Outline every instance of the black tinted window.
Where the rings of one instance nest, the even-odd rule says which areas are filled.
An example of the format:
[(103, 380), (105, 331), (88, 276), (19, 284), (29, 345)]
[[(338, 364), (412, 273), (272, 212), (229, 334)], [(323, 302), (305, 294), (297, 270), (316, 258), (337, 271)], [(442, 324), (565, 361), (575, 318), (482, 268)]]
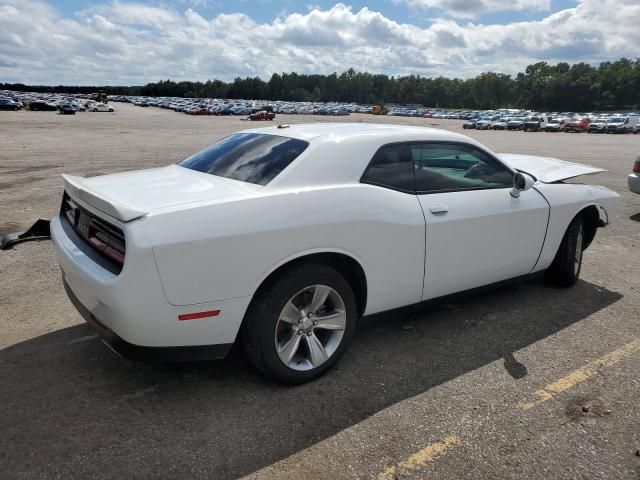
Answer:
[(371, 161), (369, 166), (363, 176), (362, 181), (364, 182), (406, 191), (414, 192), (415, 188), (415, 184), (412, 160), (410, 156), (408, 145), (387, 145), (378, 150)]
[(267, 184), (283, 170), (305, 150), (308, 145), (305, 141), (280, 136), (249, 133), (242, 133), (229, 136), (178, 163), (180, 166), (201, 172), (241, 181), (263, 185)]
[(500, 188), (512, 187), (513, 179), (513, 174), (487, 154), (472, 147), (461, 145), (437, 144), (417, 144), (411, 146), (411, 154), (415, 167), (415, 173), (416, 191), (426, 193), (444, 191), (475, 189)]

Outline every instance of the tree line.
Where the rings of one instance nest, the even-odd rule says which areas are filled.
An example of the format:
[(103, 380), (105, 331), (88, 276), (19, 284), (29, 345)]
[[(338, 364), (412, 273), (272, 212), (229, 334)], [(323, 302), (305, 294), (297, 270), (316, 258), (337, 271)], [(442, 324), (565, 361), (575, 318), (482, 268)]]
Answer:
[(640, 108), (640, 59), (622, 59), (612, 62), (605, 62), (596, 67), (583, 62), (572, 65), (564, 62), (553, 65), (543, 62), (532, 64), (515, 76), (492, 72), (485, 72), (473, 78), (465, 79), (439, 77), (431, 78), (418, 75), (393, 76), (348, 70), (341, 73), (321, 74), (275, 73), (267, 82), (258, 77), (235, 78), (231, 83), (217, 80), (199, 82), (165, 80), (141, 86), (28, 86), (20, 84), (0, 84), (0, 89), (64, 93), (88, 93), (103, 91), (111, 95), (169, 96), (176, 97), (305, 101), (323, 101), (354, 102), (368, 104), (415, 104), (435, 108), (493, 109), (500, 108), (523, 108), (550, 111), (591, 111)]

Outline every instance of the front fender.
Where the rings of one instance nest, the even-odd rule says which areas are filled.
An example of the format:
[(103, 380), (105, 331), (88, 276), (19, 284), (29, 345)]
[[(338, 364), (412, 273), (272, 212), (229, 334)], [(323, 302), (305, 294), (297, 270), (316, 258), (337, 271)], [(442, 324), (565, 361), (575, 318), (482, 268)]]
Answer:
[(533, 271), (540, 271), (549, 267), (555, 256), (568, 226), (575, 216), (587, 207), (594, 206), (598, 209), (599, 219), (598, 226), (605, 226), (614, 218), (619, 207), (620, 199), (619, 195), (606, 187), (590, 185), (566, 183), (557, 183), (549, 184), (539, 183), (534, 187), (548, 200), (550, 207), (550, 215), (544, 245), (539, 259)]

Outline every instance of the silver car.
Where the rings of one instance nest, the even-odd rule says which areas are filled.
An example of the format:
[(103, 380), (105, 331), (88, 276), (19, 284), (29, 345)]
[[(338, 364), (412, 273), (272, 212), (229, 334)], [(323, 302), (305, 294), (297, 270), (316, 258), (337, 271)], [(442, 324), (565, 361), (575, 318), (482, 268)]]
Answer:
[(630, 191), (635, 193), (640, 194), (640, 156), (639, 154), (634, 163), (633, 167), (632, 172), (628, 177), (628, 183)]

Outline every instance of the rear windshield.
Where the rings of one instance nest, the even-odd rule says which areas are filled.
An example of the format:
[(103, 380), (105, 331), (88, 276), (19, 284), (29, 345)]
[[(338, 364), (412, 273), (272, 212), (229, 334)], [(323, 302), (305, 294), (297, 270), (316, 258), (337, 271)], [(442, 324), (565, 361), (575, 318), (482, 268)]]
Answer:
[(283, 170), (307, 148), (308, 143), (302, 140), (273, 135), (249, 133), (238, 133), (227, 137), (178, 163), (180, 166), (201, 172), (236, 180), (262, 185), (266, 185)]

